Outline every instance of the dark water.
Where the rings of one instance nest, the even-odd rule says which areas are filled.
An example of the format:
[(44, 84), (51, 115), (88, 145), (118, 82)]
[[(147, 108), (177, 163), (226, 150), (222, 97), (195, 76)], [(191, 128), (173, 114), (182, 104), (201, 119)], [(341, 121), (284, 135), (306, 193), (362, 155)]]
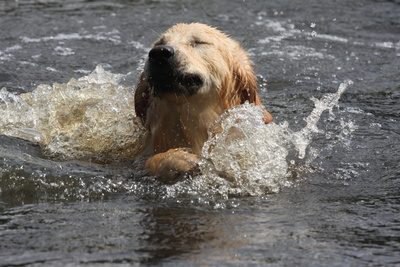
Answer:
[[(400, 1), (392, 1), (108, 1), (4, 1), (0, 1), (0, 88), (5, 87), (0, 99), (1, 128), (0, 147), (0, 261), (1, 266), (152, 265), (359, 266), (395, 266), (400, 265), (400, 41)], [(236, 194), (220, 194), (222, 188), (202, 189), (191, 186), (170, 187), (157, 184), (150, 178), (139, 179), (137, 169), (129, 162), (107, 165), (49, 156), (44, 147), (16, 137), (9, 130), (22, 129), (27, 133), (21, 110), (12, 105), (9, 93), (33, 92), (39, 84), (63, 83), (90, 74), (99, 64), (112, 73), (130, 74), (125, 83), (131, 86), (135, 83), (141, 61), (158, 34), (177, 22), (203, 22), (217, 27), (243, 43), (253, 58), (259, 78), (262, 101), (278, 123), (287, 123), (292, 132), (307, 128), (304, 119), (315, 110), (313, 98), (321, 99), (328, 94), (336, 92), (340, 84), (348, 80), (352, 81), (335, 107), (319, 116), (318, 128), (307, 148), (304, 160), (289, 152), (288, 183), (281, 187), (278, 193)], [(11, 112), (18, 119), (9, 123), (5, 119)]]

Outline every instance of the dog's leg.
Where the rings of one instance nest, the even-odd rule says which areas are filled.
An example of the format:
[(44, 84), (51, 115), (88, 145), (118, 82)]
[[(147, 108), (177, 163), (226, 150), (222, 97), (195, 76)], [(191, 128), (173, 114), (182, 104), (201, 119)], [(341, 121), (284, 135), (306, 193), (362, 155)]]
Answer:
[(191, 148), (178, 148), (174, 149), (171, 149), (166, 152), (157, 154), (148, 159), (145, 165), (149, 175), (156, 176), (162, 181), (166, 183), (173, 183), (181, 175), (189, 173), (193, 173), (194, 171), (198, 170), (200, 159), (198, 155), (191, 153)]

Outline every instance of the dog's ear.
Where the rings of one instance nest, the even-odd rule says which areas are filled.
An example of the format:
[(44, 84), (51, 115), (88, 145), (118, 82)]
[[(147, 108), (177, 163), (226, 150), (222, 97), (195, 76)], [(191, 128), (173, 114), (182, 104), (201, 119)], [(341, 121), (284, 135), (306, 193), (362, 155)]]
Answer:
[(143, 73), (142, 73), (139, 78), (135, 93), (135, 97), (134, 101), (135, 105), (135, 110), (136, 116), (138, 116), (141, 120), (144, 126), (146, 122), (147, 110), (150, 104), (151, 99), (151, 95), (150, 88)]
[[(247, 101), (256, 105), (263, 105), (259, 97), (257, 89), (257, 80), (253, 69), (253, 65), (247, 55), (248, 54), (243, 54), (237, 58), (237, 62), (234, 62), (233, 70), (235, 81), (235, 92), (241, 105)], [(265, 110), (266, 115), (264, 119), (265, 123), (270, 123), (273, 119), (269, 112)]]
[(234, 63), (233, 73), (235, 81), (235, 92), (240, 100), (240, 104), (247, 102), (253, 103), (257, 105), (261, 104), (257, 91), (257, 81), (256, 77), (254, 73), (252, 64), (246, 56), (241, 56), (243, 57), (237, 60), (239, 61)]

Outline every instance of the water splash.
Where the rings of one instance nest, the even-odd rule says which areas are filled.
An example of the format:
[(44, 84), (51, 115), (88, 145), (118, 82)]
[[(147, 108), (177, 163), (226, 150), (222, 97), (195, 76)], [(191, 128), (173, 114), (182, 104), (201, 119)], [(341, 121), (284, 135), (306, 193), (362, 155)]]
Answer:
[(145, 136), (145, 132), (139, 120), (134, 113), (133, 89), (119, 84), (119, 79), (123, 76), (106, 71), (99, 65), (90, 75), (77, 79), (71, 79), (67, 84), (40, 85), (31, 93), (23, 94), (19, 96), (8, 93), (4, 88), (0, 93), (0, 99), (2, 103), (0, 110), (3, 118), (0, 122), (1, 133), (8, 135), (25, 139), (40, 144), (50, 156), (56, 156), (66, 159), (76, 158), (93, 160), (102, 162), (120, 158), (133, 158), (141, 151)]
[[(209, 134), (210, 138), (204, 145), (202, 155), (204, 161), (201, 167), (202, 173), (199, 177), (179, 183), (170, 187), (167, 191), (170, 196), (175, 196), (183, 193), (206, 196), (212, 194), (216, 194), (226, 199), (239, 196), (261, 196), (266, 194), (279, 192), (282, 188), (293, 185), (292, 171), (293, 159), (289, 161), (288, 156), (294, 154), (298, 161), (305, 160), (302, 167), (303, 172), (311, 162), (317, 157), (320, 151), (311, 148), (314, 135), (322, 131), (316, 126), (323, 113), (327, 111), (331, 113), (334, 106), (338, 105), (339, 98), (352, 82), (346, 81), (340, 85), (337, 92), (325, 95), (320, 99), (312, 98), (315, 107), (309, 116), (305, 118), (306, 126), (299, 131), (292, 131), (286, 121), (279, 124), (273, 122), (265, 126), (263, 122), (264, 111), (262, 107), (246, 104), (239, 106), (227, 111), (216, 121)], [(342, 126), (346, 128), (347, 124)]]
[[(91, 167), (80, 177), (73, 175), (51, 173), (47, 178), (39, 177), (35, 183), (42, 188), (55, 183), (60, 184), (57, 180), (57, 176), (70, 178), (63, 178), (60, 190), (77, 191), (74, 187), (67, 187), (69, 179), (80, 181), (85, 180), (84, 185), (88, 192), (94, 188), (98, 191), (111, 193), (116, 191), (173, 198), (187, 196), (209, 198), (226, 198), (242, 196), (258, 196), (278, 192), (283, 188), (293, 184), (291, 158), (295, 154), (296, 160), (305, 160), (307, 165), (315, 159), (320, 151), (311, 149), (314, 135), (322, 132), (317, 126), (323, 112), (327, 111), (333, 114), (333, 107), (338, 105), (339, 99), (351, 82), (347, 81), (340, 85), (337, 92), (324, 95), (321, 99), (311, 98), (316, 106), (306, 119), (306, 126), (299, 131), (292, 131), (288, 122), (263, 124), (264, 111), (262, 107), (249, 104), (238, 106), (224, 113), (209, 131), (209, 140), (203, 145), (201, 174), (194, 176), (172, 185), (159, 184), (151, 177), (133, 180), (128, 173), (135, 172), (138, 164), (129, 165), (132, 171), (125, 170), (121, 174), (112, 169), (102, 170), (111, 174), (106, 177), (96, 174), (96, 179), (81, 177), (91, 177)], [(17, 95), (10, 93), (4, 88), (0, 91), (0, 133), (25, 139), (39, 144), (48, 156), (66, 159), (82, 159), (99, 162), (117, 162), (126, 158), (135, 158), (142, 149), (147, 135), (134, 113), (133, 88), (119, 83), (125, 76), (111, 73), (98, 66), (90, 75), (77, 79), (71, 79), (67, 84), (40, 85), (31, 93)], [(86, 167), (82, 164), (80, 172), (84, 173)], [(119, 177), (115, 183), (109, 177)], [(349, 124), (344, 122), (342, 126), (348, 128)], [(348, 134), (344, 138), (348, 140)]]
[(304, 159), (306, 151), (312, 141), (313, 136), (321, 131), (317, 128), (317, 124), (320, 119), (323, 112), (328, 111), (332, 113), (333, 107), (338, 105), (341, 96), (347, 88), (353, 82), (349, 80), (339, 85), (337, 93), (327, 93), (320, 99), (313, 97), (310, 98), (314, 103), (315, 107), (309, 116), (305, 118), (306, 126), (300, 131), (291, 133), (292, 144), (293, 143), (299, 153), (299, 159)]
[(287, 122), (277, 124), (273, 122), (267, 125), (263, 123), (264, 112), (262, 107), (246, 104), (233, 108), (222, 115), (214, 125), (210, 132), (210, 139), (204, 144), (202, 155), (205, 160), (202, 171), (201, 185), (196, 184), (196, 188), (209, 187), (217, 188), (218, 192), (227, 199), (231, 195), (246, 195), (259, 196), (271, 192), (279, 192), (283, 187), (291, 185), (291, 172), (287, 157), (293, 149), (297, 152), (297, 159), (307, 159), (308, 164), (318, 156), (318, 151), (313, 151), (307, 155), (307, 151), (310, 147), (314, 135), (320, 132), (317, 126), (323, 112), (327, 111), (332, 112), (333, 107), (337, 105), (342, 94), (352, 82), (347, 81), (340, 85), (337, 93), (326, 94), (320, 99), (312, 98), (315, 107), (309, 116), (305, 118), (306, 126), (299, 131), (291, 131)]
[(286, 138), (281, 138), (288, 135), (286, 130), (279, 125), (272, 123), (265, 125), (263, 121), (264, 112), (262, 107), (246, 104), (230, 110), (223, 115), (215, 124), (210, 133), (211, 138), (205, 143), (202, 154), (206, 161), (203, 167), (203, 177), (214, 182), (220, 182), (222, 177), (224, 183), (229, 189), (227, 193), (230, 194), (261, 195), (267, 192), (277, 192), (287, 181), (288, 165), (286, 159), (288, 152)]

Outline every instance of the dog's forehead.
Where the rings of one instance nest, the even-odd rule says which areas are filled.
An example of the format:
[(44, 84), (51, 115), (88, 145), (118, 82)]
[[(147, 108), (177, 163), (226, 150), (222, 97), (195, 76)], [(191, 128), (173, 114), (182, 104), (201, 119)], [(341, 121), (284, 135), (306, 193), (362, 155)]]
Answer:
[(191, 24), (178, 24), (172, 27), (165, 32), (161, 37), (166, 41), (182, 41), (194, 39), (211, 38), (221, 37), (225, 35), (220, 32), (220, 31), (207, 25), (198, 23)]

